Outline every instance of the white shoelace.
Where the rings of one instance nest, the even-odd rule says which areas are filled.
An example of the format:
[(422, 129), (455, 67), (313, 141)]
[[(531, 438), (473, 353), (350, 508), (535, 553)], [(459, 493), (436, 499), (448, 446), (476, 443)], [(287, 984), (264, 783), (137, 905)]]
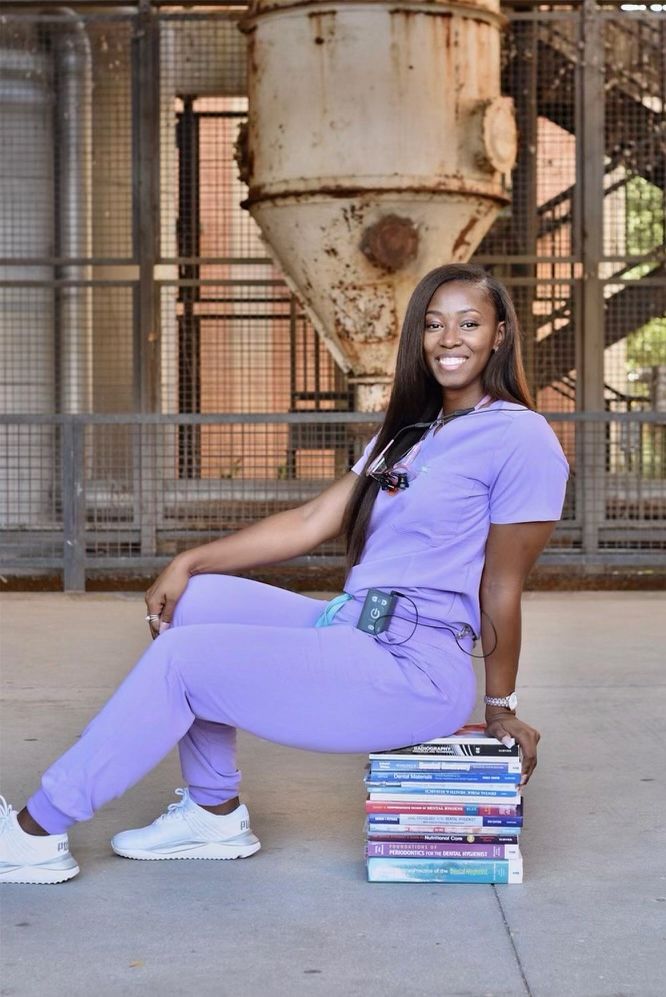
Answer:
[(12, 806), (8, 804), (4, 797), (0, 796), (0, 833), (2, 833), (10, 828), (11, 816), (16, 812)]
[(189, 792), (187, 788), (176, 788), (175, 794), (183, 798), (178, 802), (169, 804), (165, 812), (156, 819), (160, 822), (175, 818), (182, 818), (184, 809), (187, 807), (189, 800)]

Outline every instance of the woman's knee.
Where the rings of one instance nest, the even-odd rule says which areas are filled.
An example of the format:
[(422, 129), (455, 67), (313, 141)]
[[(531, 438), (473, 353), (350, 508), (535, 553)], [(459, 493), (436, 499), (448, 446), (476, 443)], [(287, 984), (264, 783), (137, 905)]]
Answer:
[(204, 574), (191, 577), (185, 590), (177, 602), (172, 621), (172, 627), (178, 627), (210, 622), (219, 622), (224, 610), (225, 601), (228, 597), (234, 578), (230, 576), (211, 574)]

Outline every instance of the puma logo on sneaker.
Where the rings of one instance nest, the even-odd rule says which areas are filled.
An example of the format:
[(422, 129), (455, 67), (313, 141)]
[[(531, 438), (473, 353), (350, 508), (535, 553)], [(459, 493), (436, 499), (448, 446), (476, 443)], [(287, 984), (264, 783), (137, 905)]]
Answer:
[(24, 831), (18, 823), (18, 812), (0, 795), (0, 884), (53, 884), (65, 882), (78, 874), (79, 867), (69, 850), (68, 837), (61, 835), (31, 835)]

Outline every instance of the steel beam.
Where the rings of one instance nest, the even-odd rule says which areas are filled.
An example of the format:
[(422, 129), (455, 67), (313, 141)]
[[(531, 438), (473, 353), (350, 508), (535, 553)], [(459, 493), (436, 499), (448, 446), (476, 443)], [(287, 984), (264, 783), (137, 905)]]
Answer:
[[(578, 403), (583, 410), (601, 412), (604, 408), (604, 308), (603, 285), (599, 269), (603, 248), (604, 214), (604, 159), (605, 155), (604, 118), (604, 50), (603, 23), (595, 0), (584, 0), (580, 23), (582, 60), (579, 67), (578, 108), (577, 173), (580, 179), (581, 258), (583, 266), (580, 331), (582, 336), (578, 343), (577, 370), (581, 373)], [(586, 556), (598, 553), (599, 531), (605, 517), (605, 483), (606, 435), (598, 425), (590, 424), (581, 429), (577, 465), (585, 468), (585, 487), (582, 495), (583, 529), (583, 549)]]
[[(159, 125), (160, 113), (159, 54), (159, 21), (149, 0), (140, 0), (132, 51), (133, 150), (133, 186), (134, 248), (140, 274), (138, 291), (134, 346), (134, 368), (137, 373), (135, 388), (138, 410), (142, 412), (159, 412), (160, 360), (159, 324), (154, 269), (159, 259)], [(145, 425), (141, 429), (141, 442), (138, 455), (140, 500), (137, 509), (140, 520), (142, 556), (150, 557), (157, 553), (157, 510), (156, 449), (155, 428)]]
[(85, 499), (84, 444), (85, 424), (71, 419), (64, 419), (61, 428), (61, 494), (63, 525), (63, 589), (69, 592), (85, 592), (86, 549), (85, 544)]

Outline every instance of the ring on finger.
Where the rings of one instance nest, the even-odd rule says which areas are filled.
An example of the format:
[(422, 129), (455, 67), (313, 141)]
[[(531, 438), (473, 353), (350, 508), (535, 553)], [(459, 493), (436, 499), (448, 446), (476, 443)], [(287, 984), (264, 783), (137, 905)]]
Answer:
[(150, 623), (150, 622), (159, 621), (160, 617), (159, 614), (148, 614), (145, 618), (146, 621)]

